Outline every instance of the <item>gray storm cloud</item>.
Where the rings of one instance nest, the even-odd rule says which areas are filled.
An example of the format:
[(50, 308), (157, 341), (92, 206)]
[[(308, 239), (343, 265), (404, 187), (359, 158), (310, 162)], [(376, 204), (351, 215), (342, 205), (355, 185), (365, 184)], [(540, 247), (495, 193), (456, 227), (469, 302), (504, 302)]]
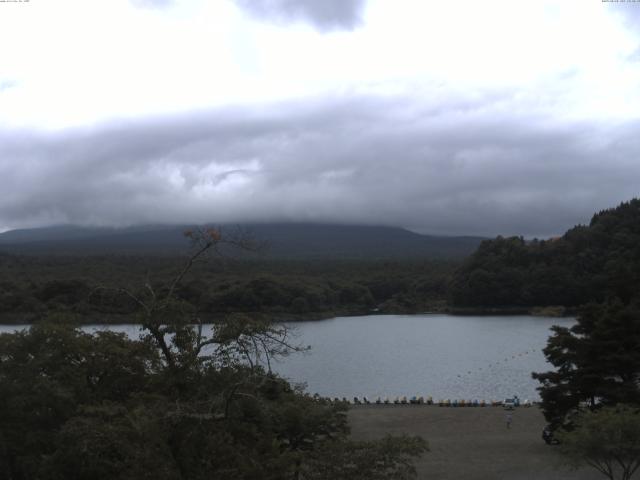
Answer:
[(234, 0), (237, 5), (253, 16), (270, 21), (280, 22), (303, 21), (310, 23), (320, 30), (355, 29), (362, 21), (362, 13), (367, 0)]
[(546, 118), (506, 113), (496, 107), (502, 99), (472, 101), (419, 107), (414, 99), (324, 98), (304, 105), (289, 103), (254, 109), (225, 109), (48, 133), (24, 130), (0, 131), (0, 183), (4, 200), (0, 205), (0, 226), (12, 228), (60, 223), (115, 225), (159, 223), (274, 221), (305, 221), (395, 225), (435, 234), (522, 234), (529, 237), (558, 234), (577, 223), (586, 222), (594, 212), (635, 196), (640, 179), (638, 124), (627, 124), (612, 130), (590, 122), (560, 124)]

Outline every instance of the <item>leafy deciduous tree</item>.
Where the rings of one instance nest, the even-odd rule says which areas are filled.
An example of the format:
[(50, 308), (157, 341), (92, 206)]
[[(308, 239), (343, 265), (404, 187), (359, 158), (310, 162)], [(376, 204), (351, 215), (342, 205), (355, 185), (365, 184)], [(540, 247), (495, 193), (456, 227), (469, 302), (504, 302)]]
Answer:
[(616, 407), (606, 407), (594, 412), (582, 412), (574, 418), (574, 428), (569, 431), (559, 431), (557, 436), (561, 443), (561, 449), (568, 459), (570, 464), (576, 467), (586, 464), (594, 468), (611, 480), (629, 480), (640, 467), (640, 410), (636, 407), (620, 405)]
[(188, 479), (339, 479), (364, 478), (381, 479), (412, 478), (411, 460), (427, 449), (422, 439), (388, 438), (381, 442), (355, 443), (347, 439), (346, 405), (311, 397), (270, 372), (270, 358), (300, 348), (290, 342), (287, 329), (236, 315), (215, 325), (207, 337), (197, 316), (176, 298), (176, 289), (197, 260), (229, 243), (217, 229), (190, 232), (195, 249), (183, 268), (167, 287), (156, 287), (148, 281), (142, 290), (116, 289), (138, 304), (144, 337), (136, 341), (114, 332), (85, 333), (72, 325), (37, 324), (27, 331), (0, 336), (0, 480)]

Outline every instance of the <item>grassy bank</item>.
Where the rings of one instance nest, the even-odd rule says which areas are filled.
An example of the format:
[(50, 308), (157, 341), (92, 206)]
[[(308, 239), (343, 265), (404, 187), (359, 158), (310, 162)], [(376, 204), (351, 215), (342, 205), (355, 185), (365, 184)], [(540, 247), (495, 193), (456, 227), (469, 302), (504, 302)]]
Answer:
[(589, 468), (573, 471), (562, 465), (562, 460), (557, 447), (546, 445), (541, 438), (541, 432), (545, 424), (541, 411), (536, 407), (516, 409), (513, 413), (512, 427), (507, 430), (505, 418), (506, 413), (501, 407), (475, 408), (448, 408), (420, 405), (394, 406), (382, 405), (351, 406), (349, 417), (353, 439), (368, 440), (380, 438), (387, 434), (403, 434), (420, 435), (429, 442), (430, 451), (417, 462), (418, 479), (441, 480), (597, 480), (602, 476)]

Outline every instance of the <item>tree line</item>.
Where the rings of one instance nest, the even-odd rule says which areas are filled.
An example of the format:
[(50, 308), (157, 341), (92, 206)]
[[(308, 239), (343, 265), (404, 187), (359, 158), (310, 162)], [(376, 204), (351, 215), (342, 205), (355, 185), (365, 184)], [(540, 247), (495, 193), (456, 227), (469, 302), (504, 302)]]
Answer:
[[(346, 314), (387, 313), (414, 313), (464, 307), (502, 308), (508, 307), (525, 308), (553, 305), (575, 308), (590, 302), (599, 302), (616, 297), (627, 303), (635, 296), (640, 284), (640, 201), (635, 199), (594, 215), (589, 225), (575, 227), (556, 239), (527, 241), (521, 237), (500, 237), (482, 242), (476, 252), (462, 262), (451, 260), (330, 260), (242, 259), (232, 262), (216, 261), (195, 266), (176, 294), (204, 316), (215, 318), (231, 312), (242, 312), (284, 319), (312, 319)], [(60, 311), (76, 315), (85, 321), (122, 322), (136, 310), (130, 299), (111, 295), (99, 286), (122, 284), (133, 287), (139, 277), (146, 276), (160, 286), (185, 258), (177, 256), (29, 256), (0, 254), (0, 322), (22, 322)]]
[(602, 302), (608, 298), (618, 298), (627, 304), (636, 294), (640, 285), (640, 200), (634, 199), (612, 209), (604, 210), (594, 215), (589, 224), (576, 226), (560, 237), (547, 240), (526, 240), (521, 237), (500, 237), (482, 242), (477, 251), (464, 261), (453, 277), (449, 291), (449, 302), (455, 306), (519, 306), (526, 307), (552, 305), (575, 307), (591, 302)]
[[(204, 317), (213, 320), (230, 313), (246, 313), (274, 319), (310, 319), (349, 314), (365, 314), (374, 311), (385, 313), (413, 313), (444, 308), (448, 284), (457, 264), (450, 261), (390, 261), (238, 260), (234, 261), (214, 259), (210, 262), (195, 265), (187, 278), (176, 288), (175, 295)], [(133, 290), (140, 289), (139, 279), (145, 277), (160, 290), (185, 257), (132, 256), (44, 257), (5, 255), (0, 257), (0, 321), (21, 323), (61, 312), (76, 316), (81, 322), (129, 322), (137, 307), (131, 298), (116, 295), (104, 286), (125, 285)]]

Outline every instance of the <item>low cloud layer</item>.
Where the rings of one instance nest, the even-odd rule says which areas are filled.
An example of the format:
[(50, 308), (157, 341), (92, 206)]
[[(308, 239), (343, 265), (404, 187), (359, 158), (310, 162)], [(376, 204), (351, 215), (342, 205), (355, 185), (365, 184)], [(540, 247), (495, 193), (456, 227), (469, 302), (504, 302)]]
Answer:
[(359, 25), (362, 21), (362, 14), (366, 0), (234, 0), (236, 4), (251, 15), (269, 21), (282, 22), (301, 21), (309, 23), (320, 30), (335, 30), (342, 29), (351, 30)]
[(13, 228), (58, 223), (113, 225), (165, 222), (305, 221), (395, 225), (435, 234), (522, 234), (526, 236), (546, 236), (561, 233), (576, 223), (588, 221), (592, 213), (637, 195), (640, 176), (638, 122), (628, 122), (609, 129), (596, 122), (560, 122), (532, 114), (505, 113), (501, 106), (507, 99), (499, 95), (489, 99), (461, 99), (443, 109), (407, 98), (322, 98), (299, 105), (293, 102), (252, 109), (224, 109), (48, 133), (17, 129), (0, 131), (0, 184), (4, 199), (0, 206), (0, 226)]

